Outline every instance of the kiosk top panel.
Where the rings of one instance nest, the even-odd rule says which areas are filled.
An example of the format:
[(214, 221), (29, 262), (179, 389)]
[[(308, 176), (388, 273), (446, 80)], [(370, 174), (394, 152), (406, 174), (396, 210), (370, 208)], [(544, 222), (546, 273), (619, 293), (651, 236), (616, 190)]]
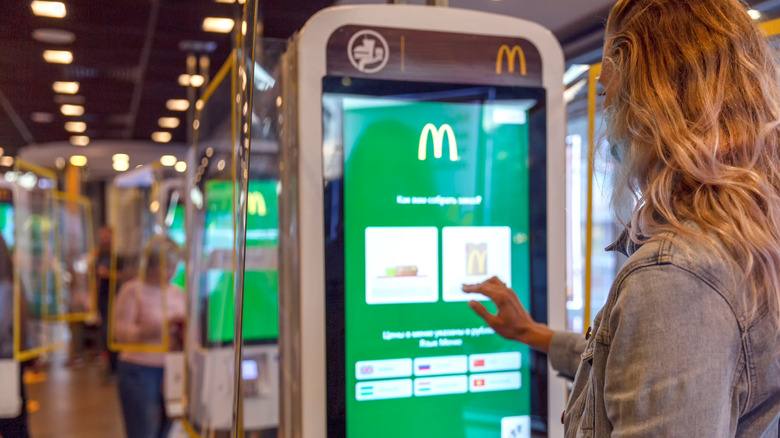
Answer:
[(542, 86), (542, 63), (540, 54), (535, 45), (526, 39), (506, 37), (394, 28), (347, 25), (336, 30), (330, 37), (327, 49), (327, 70), (329, 75), (340, 75), (381, 79), (397, 79), (401, 77), (408, 80), (514, 86)]

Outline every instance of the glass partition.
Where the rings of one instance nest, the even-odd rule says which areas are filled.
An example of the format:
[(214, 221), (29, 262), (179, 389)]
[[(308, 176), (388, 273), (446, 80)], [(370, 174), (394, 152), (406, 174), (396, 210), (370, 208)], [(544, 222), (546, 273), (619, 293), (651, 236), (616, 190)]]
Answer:
[(57, 182), (56, 175), (45, 169), (18, 160), (16, 164), (13, 195), (14, 237), (9, 249), (13, 250), (14, 270), (14, 294), (15, 324), (14, 357), (21, 362), (57, 348), (61, 343), (64, 332), (62, 325), (58, 322), (62, 316), (68, 313), (58, 278), (60, 274), (54, 248), (57, 240), (54, 212), (54, 194)]

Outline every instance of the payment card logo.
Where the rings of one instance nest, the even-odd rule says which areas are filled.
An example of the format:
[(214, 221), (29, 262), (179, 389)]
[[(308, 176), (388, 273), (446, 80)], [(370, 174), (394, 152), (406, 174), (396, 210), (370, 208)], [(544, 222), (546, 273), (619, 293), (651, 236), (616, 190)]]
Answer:
[(502, 69), (504, 58), (508, 61), (508, 73), (514, 73), (515, 69), (515, 60), (517, 57), (520, 67), (520, 74), (524, 76), (527, 74), (525, 55), (521, 47), (516, 45), (511, 48), (507, 45), (502, 45), (497, 55), (496, 66), (496, 74), (502, 74)]
[(374, 367), (369, 365), (365, 366), (362, 366), (360, 369), (360, 374), (365, 376), (372, 375), (374, 372)]
[(385, 67), (389, 59), (389, 47), (387, 42), (384, 37), (377, 32), (372, 30), (361, 30), (353, 35), (349, 41), (347, 49), (349, 60), (354, 67), (361, 72), (371, 74), (378, 72)]
[(482, 243), (476, 244), (470, 243), (466, 243), (467, 261), (467, 275), (487, 275), (487, 243)]
[(434, 157), (438, 159), (442, 157), (443, 149), (444, 136), (447, 135), (449, 151), (449, 157), (450, 161), (458, 161), (458, 152), (456, 139), (452, 127), (448, 124), (444, 124), (437, 128), (434, 124), (428, 122), (424, 127), (420, 136), (418, 152), (418, 160), (423, 161), (427, 159), (427, 153), (428, 139), (430, 136), (433, 140), (433, 147)]

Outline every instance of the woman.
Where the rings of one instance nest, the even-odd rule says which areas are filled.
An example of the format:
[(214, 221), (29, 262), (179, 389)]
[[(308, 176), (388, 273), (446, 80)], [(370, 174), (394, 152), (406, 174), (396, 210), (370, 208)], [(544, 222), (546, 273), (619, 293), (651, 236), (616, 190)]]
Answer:
[(618, 0), (607, 22), (601, 82), (606, 90), (605, 109), (610, 147), (621, 170), (615, 189), (615, 200), (631, 199), (635, 202), (626, 210), (613, 202), (618, 219), (627, 210), (624, 237), (613, 246), (630, 255), (614, 282), (604, 308), (598, 314), (588, 337), (553, 331), (531, 319), (513, 293), (496, 278), (463, 290), (485, 294), (495, 302), (499, 312), (494, 316), (476, 301), (469, 305), (501, 335), (549, 353), (551, 364), (564, 375), (577, 376), (565, 414), (565, 437), (777, 437), (780, 402), (780, 100), (776, 67), (765, 39), (737, 0)]
[[(14, 273), (12, 255), (6, 244), (5, 240), (0, 235), (0, 361), (13, 361), (14, 351)], [(27, 410), (26, 405), (27, 400), (23, 379), (23, 364), (19, 364), (19, 370), (18, 375), (10, 376), (0, 376), (2, 382), (9, 382), (5, 379), (18, 379), (20, 394), (3, 394), (6, 400), (17, 397), (20, 404), (20, 408), (17, 415), (12, 418), (5, 418), (0, 414), (0, 437), (7, 438), (29, 438)], [(20, 294), (20, 319), (20, 337), (23, 349), (27, 349), (27, 325), (29, 320), (27, 305), (24, 294)], [(5, 385), (0, 384), (0, 389)]]
[[(115, 309), (115, 336), (118, 343), (158, 347), (163, 345), (164, 331), (168, 331), (169, 346), (181, 345), (178, 330), (185, 314), (185, 297), (180, 289), (169, 285), (180, 257), (178, 247), (171, 239), (160, 237), (151, 240), (144, 252), (140, 277), (129, 281), (123, 285), (119, 292)], [(170, 425), (164, 412), (163, 384), (164, 352), (137, 352), (129, 349), (120, 353), (118, 368), (118, 384), (127, 438), (166, 438)], [(166, 321), (163, 318), (163, 302), (165, 306)]]

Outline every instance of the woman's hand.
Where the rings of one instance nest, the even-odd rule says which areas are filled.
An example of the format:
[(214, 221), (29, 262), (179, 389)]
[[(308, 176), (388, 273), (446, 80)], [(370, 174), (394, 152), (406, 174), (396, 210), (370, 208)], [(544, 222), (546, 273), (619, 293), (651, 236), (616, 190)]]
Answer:
[(497, 314), (491, 314), (479, 301), (470, 301), (469, 306), (476, 313), (492, 328), (502, 337), (520, 342), (530, 346), (535, 349), (547, 352), (554, 332), (545, 325), (536, 322), (525, 309), (514, 291), (510, 289), (495, 276), (481, 283), (473, 285), (463, 285), (463, 291), (469, 293), (480, 293), (491, 299), (497, 308)]

